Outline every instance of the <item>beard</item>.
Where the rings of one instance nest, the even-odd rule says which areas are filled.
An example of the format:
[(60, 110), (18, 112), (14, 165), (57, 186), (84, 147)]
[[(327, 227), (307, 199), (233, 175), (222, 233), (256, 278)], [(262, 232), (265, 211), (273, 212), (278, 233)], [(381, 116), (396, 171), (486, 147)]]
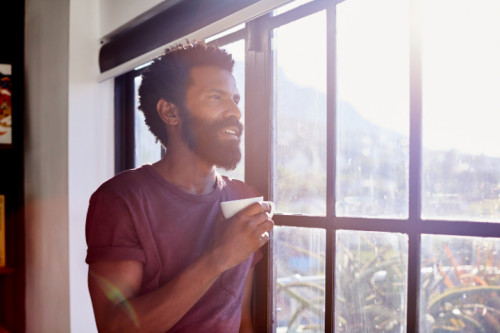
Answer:
[[(240, 140), (241, 134), (243, 130), (243, 126), (236, 118), (227, 118), (210, 123), (205, 120), (195, 117), (190, 116), (188, 110), (184, 107), (180, 113), (183, 121), (182, 130), (182, 137), (192, 151), (203, 160), (217, 167), (223, 168), (227, 170), (234, 170), (241, 159)], [(238, 140), (220, 140), (219, 136), (223, 129), (229, 127), (236, 127), (239, 131)]]

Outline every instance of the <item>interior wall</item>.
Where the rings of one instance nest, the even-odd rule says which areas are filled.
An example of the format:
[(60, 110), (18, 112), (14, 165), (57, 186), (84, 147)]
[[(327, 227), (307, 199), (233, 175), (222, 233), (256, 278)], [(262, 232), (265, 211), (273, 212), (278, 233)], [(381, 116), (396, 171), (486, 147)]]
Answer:
[(84, 261), (86, 253), (85, 232), (85, 218), (90, 195), (101, 183), (112, 176), (114, 172), (113, 80), (98, 82), (98, 54), (101, 31), (100, 23), (115, 14), (111, 12), (101, 15), (101, 3), (109, 0), (25, 0), (25, 66), (26, 70), (25, 99), (26, 119), (25, 130), (26, 271), (26, 332), (66, 333), (71, 332), (97, 332), (87, 288), (87, 266)]
[(68, 193), (69, 215), (69, 253), (71, 332), (78, 333), (97, 332), (87, 285), (88, 266), (85, 262), (86, 251), (85, 230), (85, 220), (90, 196), (100, 184), (114, 174), (114, 136), (113, 82), (112, 78), (99, 84), (97, 79), (99, 74), (98, 62), (99, 40), (99, 0), (70, 0), (69, 50), (68, 143)]
[(26, 270), (26, 332), (69, 332), (70, 327), (69, 304), (69, 265), (68, 222), (68, 62), (68, 52), (69, 0), (44, 1), (40, 0), (25, 0), (25, 7), (25, 158)]

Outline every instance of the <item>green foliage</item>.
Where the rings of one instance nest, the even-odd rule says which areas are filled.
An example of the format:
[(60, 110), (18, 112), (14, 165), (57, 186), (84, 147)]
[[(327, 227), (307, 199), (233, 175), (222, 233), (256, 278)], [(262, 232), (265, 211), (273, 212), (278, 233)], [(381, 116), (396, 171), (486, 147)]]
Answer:
[(424, 251), (422, 255), (424, 259), (422, 264), (421, 287), (422, 298), (420, 324), (421, 332), (500, 332), (500, 294), (499, 275), (497, 262), (500, 244), (494, 240), (468, 237), (446, 237), (441, 238), (429, 237), (423, 238), (423, 248), (429, 248), (429, 251)]

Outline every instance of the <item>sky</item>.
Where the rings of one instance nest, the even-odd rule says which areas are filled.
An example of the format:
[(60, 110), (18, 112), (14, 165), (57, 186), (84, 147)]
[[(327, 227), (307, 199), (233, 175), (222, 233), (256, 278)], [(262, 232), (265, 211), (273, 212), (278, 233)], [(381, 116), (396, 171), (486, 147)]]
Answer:
[[(421, 0), (422, 23), (422, 80), (423, 134), (424, 146), (431, 149), (445, 150), (456, 149), (466, 153), (500, 156), (500, 132), (497, 128), (500, 121), (500, 64), (500, 0)], [(337, 6), (337, 97), (348, 102), (367, 119), (378, 125), (408, 135), (409, 113), (409, 57), (409, 32), (410, 13), (408, 0), (348, 0)], [(287, 55), (278, 59), (288, 79), (299, 85), (312, 87), (326, 93), (326, 56), (325, 12), (320, 12), (294, 23), (278, 28), (273, 46), (276, 51)], [(303, 65), (304, 59), (313, 59), (307, 66)]]

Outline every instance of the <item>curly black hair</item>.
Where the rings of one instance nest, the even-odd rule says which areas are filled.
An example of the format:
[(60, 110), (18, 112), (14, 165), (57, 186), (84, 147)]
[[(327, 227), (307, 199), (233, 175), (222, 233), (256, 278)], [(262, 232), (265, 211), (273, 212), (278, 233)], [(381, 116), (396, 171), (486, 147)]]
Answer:
[(190, 71), (193, 67), (202, 66), (214, 66), (232, 72), (234, 64), (233, 57), (224, 50), (214, 46), (210, 46), (206, 45), (202, 42), (193, 42), (167, 49), (163, 54), (154, 61), (142, 75), (142, 82), (139, 89), (139, 109), (144, 113), (146, 125), (165, 148), (168, 142), (167, 133), (163, 122), (159, 116), (156, 109), (157, 102), (162, 99), (179, 107), (180, 113), (184, 109), (186, 94), (186, 90), (189, 84)]

